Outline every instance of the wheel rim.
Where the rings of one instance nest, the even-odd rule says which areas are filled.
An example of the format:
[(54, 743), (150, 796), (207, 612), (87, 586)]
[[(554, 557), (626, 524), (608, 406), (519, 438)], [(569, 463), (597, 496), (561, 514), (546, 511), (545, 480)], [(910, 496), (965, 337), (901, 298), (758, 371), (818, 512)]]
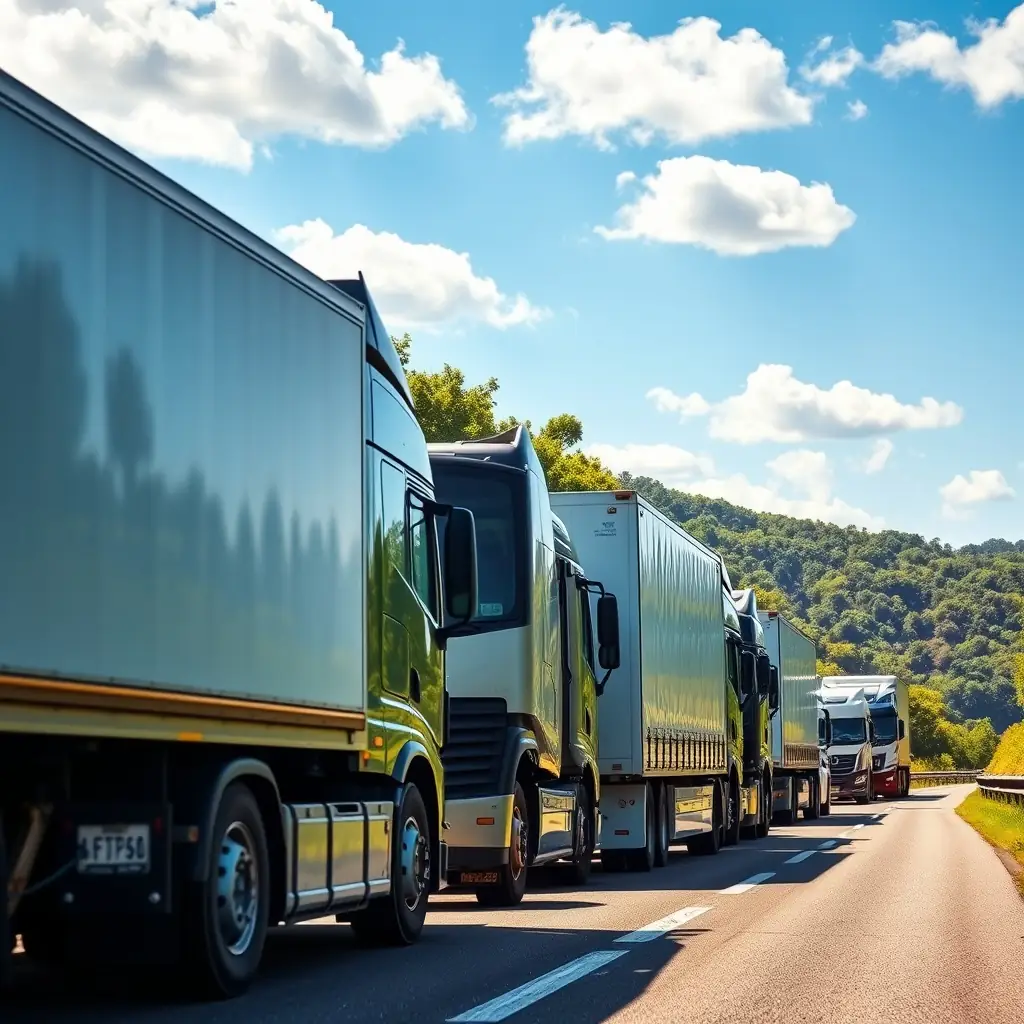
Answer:
[(518, 807), (514, 807), (513, 811), (511, 840), (510, 847), (510, 870), (513, 878), (518, 879), (525, 867), (527, 848), (527, 826)]
[(428, 885), (430, 877), (430, 852), (426, 836), (419, 823), (414, 817), (410, 816), (405, 821), (402, 831), (402, 852), (401, 859), (402, 881), (402, 895), (407, 907), (412, 911), (416, 909)]
[(220, 844), (217, 890), (217, 922), (219, 934), (226, 949), (232, 956), (243, 956), (250, 947), (256, 928), (259, 911), (259, 887), (260, 883), (255, 840), (249, 827), (242, 822), (234, 821), (225, 831)]

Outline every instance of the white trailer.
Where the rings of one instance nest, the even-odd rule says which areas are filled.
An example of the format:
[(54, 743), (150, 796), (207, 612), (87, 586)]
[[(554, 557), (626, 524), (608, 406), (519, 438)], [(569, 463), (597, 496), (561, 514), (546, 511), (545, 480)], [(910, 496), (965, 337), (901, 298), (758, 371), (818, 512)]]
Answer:
[(739, 618), (724, 584), (721, 558), (632, 491), (551, 494), (551, 506), (573, 536), (582, 565), (618, 597), (621, 662), (609, 677), (602, 699), (599, 727), (598, 762), (601, 779), (600, 836), (602, 863), (613, 870), (623, 865), (640, 870), (666, 862), (669, 843), (684, 840), (691, 852), (716, 853), (720, 846), (738, 841), (743, 803), (740, 704), (753, 687), (754, 658), (741, 658)]

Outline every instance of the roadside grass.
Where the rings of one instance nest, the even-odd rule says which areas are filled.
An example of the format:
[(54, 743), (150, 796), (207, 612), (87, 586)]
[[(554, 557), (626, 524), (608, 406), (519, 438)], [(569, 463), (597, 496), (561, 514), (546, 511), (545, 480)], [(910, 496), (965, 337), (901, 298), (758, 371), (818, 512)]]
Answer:
[(1024, 775), (1024, 722), (1009, 727), (1003, 734), (999, 744), (987, 769), (988, 773), (998, 775)]
[(971, 826), (991, 845), (1008, 853), (1020, 866), (1021, 870), (1016, 873), (1014, 879), (1020, 893), (1024, 898), (1024, 806), (1006, 803), (986, 797), (979, 790), (970, 794), (956, 808), (956, 813)]

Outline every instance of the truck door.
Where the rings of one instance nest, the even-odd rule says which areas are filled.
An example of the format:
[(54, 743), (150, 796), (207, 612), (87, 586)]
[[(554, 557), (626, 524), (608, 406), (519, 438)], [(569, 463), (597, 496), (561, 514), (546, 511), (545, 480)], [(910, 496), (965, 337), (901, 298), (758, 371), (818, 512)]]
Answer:
[(559, 558), (559, 602), (562, 662), (563, 753), (563, 765), (582, 769), (588, 758), (596, 759), (597, 714), (596, 681), (594, 669), (594, 642), (589, 594), (578, 587), (572, 566)]

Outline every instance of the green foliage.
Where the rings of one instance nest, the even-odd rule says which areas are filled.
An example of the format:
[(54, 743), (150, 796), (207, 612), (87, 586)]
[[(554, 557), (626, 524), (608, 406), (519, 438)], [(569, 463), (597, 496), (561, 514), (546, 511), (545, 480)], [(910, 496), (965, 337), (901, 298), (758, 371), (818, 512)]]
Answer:
[(411, 338), (407, 333), (402, 339), (392, 338), (400, 357), (414, 400), (419, 421), (428, 442), (448, 442), (485, 437), (510, 428), (521, 423), (528, 431), (546, 475), (549, 489), (559, 491), (607, 490), (618, 486), (617, 478), (597, 459), (587, 455), (579, 449), (584, 427), (578, 417), (565, 413), (551, 417), (539, 431), (534, 431), (531, 422), (510, 417), (500, 420), (495, 418), (496, 394), (500, 387), (494, 376), (484, 383), (467, 387), (464, 372), (446, 363), (441, 371), (432, 373), (409, 368)]
[(911, 685), (909, 689), (910, 705), (910, 729), (914, 756), (936, 765), (938, 770), (982, 768), (990, 762), (999, 741), (989, 719), (963, 722), (950, 721), (943, 695), (937, 690), (922, 685)]
[(1024, 775), (1024, 723), (1018, 723), (1007, 730), (1003, 735), (987, 768), (990, 773), (1004, 775)]

